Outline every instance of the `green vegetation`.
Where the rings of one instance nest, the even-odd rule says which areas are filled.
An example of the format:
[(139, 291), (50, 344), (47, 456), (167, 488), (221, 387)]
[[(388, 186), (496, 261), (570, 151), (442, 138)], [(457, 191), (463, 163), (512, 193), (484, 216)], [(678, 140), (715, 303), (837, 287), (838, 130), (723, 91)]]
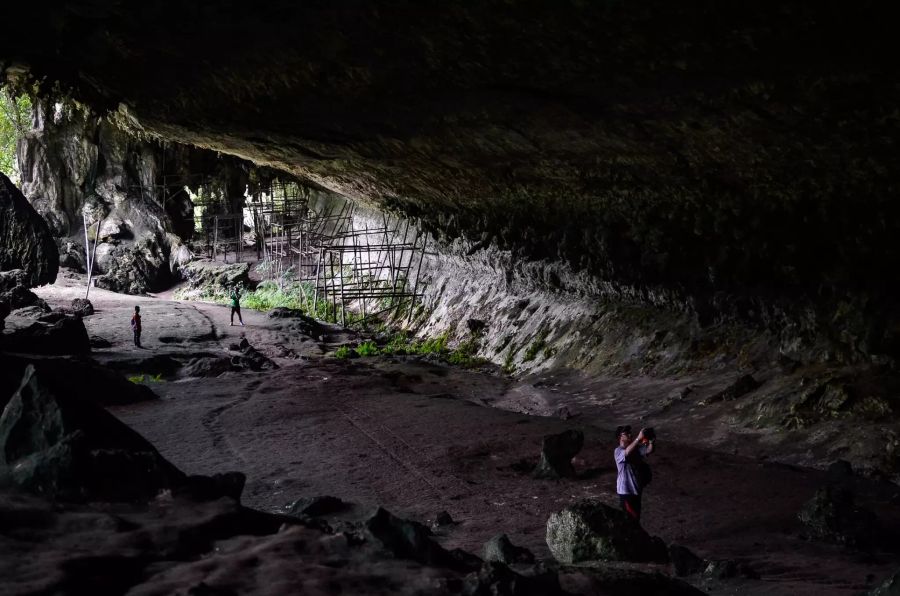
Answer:
[(255, 290), (246, 292), (241, 298), (241, 305), (255, 310), (266, 311), (279, 307), (283, 307), (302, 310), (306, 312), (308, 304), (312, 304), (313, 288), (311, 283), (307, 282), (280, 287), (275, 281), (266, 281), (259, 284)]
[(516, 351), (512, 345), (506, 355), (502, 369), (504, 373), (508, 374), (512, 374), (515, 372), (516, 368), (514, 364), (514, 355)]
[(545, 349), (546, 345), (546, 339), (549, 334), (549, 329), (545, 328), (542, 328), (531, 345), (527, 348), (522, 361), (527, 362), (534, 360), (538, 353)]
[(1, 89), (0, 94), (0, 171), (8, 176), (16, 185), (20, 184), (20, 178), (16, 160), (16, 149), (17, 141), (21, 138), (30, 130), (31, 122), (31, 101), (27, 95), (14, 96), (8, 89)]
[(376, 356), (380, 353), (378, 347), (373, 341), (369, 340), (360, 344), (355, 350), (358, 355), (364, 357)]
[(137, 384), (156, 383), (160, 383), (165, 382), (161, 374), (152, 375), (146, 374), (148, 375), (143, 375), (129, 376), (128, 379), (131, 382)]
[(411, 338), (407, 332), (398, 332), (386, 344), (379, 348), (374, 341), (370, 340), (363, 342), (355, 348), (344, 346), (339, 347), (334, 354), (337, 358), (365, 357), (400, 355), (437, 356), (450, 364), (469, 367), (484, 365), (489, 361), (476, 356), (479, 346), (476, 338), (471, 338), (459, 344), (455, 349), (451, 350), (448, 346), (450, 334), (446, 332), (434, 337), (418, 340)]

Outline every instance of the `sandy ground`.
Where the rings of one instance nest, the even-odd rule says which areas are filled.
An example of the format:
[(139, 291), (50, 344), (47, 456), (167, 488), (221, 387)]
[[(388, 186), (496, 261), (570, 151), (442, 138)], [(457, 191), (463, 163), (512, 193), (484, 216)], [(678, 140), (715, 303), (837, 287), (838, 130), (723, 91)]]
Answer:
[[(245, 309), (245, 327), (230, 326), (228, 307), (154, 297), (122, 296), (94, 288), (89, 295), (98, 313), (84, 320), (90, 334), (106, 338), (113, 346), (94, 353), (99, 362), (164, 354), (183, 358), (198, 353), (225, 355), (229, 344), (244, 338), (279, 364), (280, 369), (258, 373), (227, 373), (217, 378), (172, 380), (151, 385), (162, 400), (114, 409), (114, 413), (153, 442), (164, 455), (189, 474), (240, 470), (248, 476), (244, 502), (268, 511), (303, 496), (331, 494), (360, 504), (361, 510), (379, 504), (399, 515), (426, 521), (445, 509), (457, 522), (438, 531), (443, 544), (479, 552), (486, 539), (502, 531), (540, 557), (550, 557), (544, 539), (547, 515), (585, 496), (616, 504), (611, 429), (623, 421), (640, 425), (641, 399), (620, 400), (656, 382), (659, 394), (677, 388), (678, 381), (584, 379), (572, 374), (523, 381), (412, 358), (337, 359), (324, 355), (348, 335), (336, 336), (323, 345), (285, 330), (284, 323)], [(666, 541), (680, 543), (707, 558), (746, 561), (760, 576), (760, 580), (690, 580), (712, 594), (855, 594), (871, 588), (900, 567), (898, 553), (864, 554), (805, 540), (795, 514), (823, 481), (823, 472), (779, 462), (778, 452), (757, 441), (743, 441), (729, 428), (703, 426), (670, 419), (654, 460), (654, 480), (645, 497), (643, 526)], [(579, 478), (555, 482), (532, 480), (526, 469), (537, 461), (542, 435), (577, 427), (586, 433), (586, 447), (576, 460)], [(900, 528), (896, 485), (860, 480), (860, 501), (874, 509), (889, 530)], [(55, 307), (84, 295), (83, 281), (66, 279), (36, 292)], [(143, 350), (132, 346), (129, 317), (137, 303), (144, 314)], [(735, 437), (733, 449), (704, 448), (712, 437)], [(570, 406), (574, 419), (542, 415), (562, 405)], [(303, 359), (282, 357), (293, 352)], [(22, 324), (11, 316), (10, 325)]]

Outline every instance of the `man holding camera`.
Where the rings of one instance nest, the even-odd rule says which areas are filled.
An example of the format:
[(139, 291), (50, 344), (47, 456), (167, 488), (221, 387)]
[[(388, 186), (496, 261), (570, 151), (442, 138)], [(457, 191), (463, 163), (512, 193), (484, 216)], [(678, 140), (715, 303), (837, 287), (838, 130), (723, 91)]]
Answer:
[(644, 458), (654, 451), (655, 433), (652, 428), (642, 429), (633, 439), (630, 426), (619, 426), (616, 430), (618, 445), (614, 453), (617, 470), (617, 491), (622, 508), (634, 521), (639, 521), (641, 512), (641, 495), (644, 488), (651, 481), (650, 469)]

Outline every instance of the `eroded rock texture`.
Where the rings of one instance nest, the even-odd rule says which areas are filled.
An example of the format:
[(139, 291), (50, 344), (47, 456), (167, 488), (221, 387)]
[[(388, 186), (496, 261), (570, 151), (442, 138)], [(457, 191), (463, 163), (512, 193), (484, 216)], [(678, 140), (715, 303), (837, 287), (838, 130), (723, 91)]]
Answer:
[(3, 240), (0, 244), (0, 271), (22, 269), (21, 273), (17, 276), (17, 282), (26, 287), (32, 287), (47, 284), (55, 281), (59, 266), (59, 257), (56, 246), (46, 222), (39, 215), (22, 194), (5, 175), (0, 174), (0, 236)]
[[(822, 7), (798, 3), (745, 4), (580, 2), (513, 5), (498, 0), (415, 5), (343, 2), (316, 5), (276, 2), (260, 7), (229, 1), (211, 10), (204, 2), (182, 2), (175, 28), (170, 5), (147, 2), (139, 13), (89, 2), (70, 2), (59, 18), (48, 22), (27, 2), (10, 8), (13, 21), (33, 23), (37, 30), (11, 31), (0, 43), (0, 53), (72, 88), (76, 96), (138, 129), (274, 166), (354, 199), (366, 200), (419, 217), (443, 239), (464, 238), (464, 254), (491, 247), (510, 256), (497, 277), (521, 277), (542, 288), (662, 305), (694, 314), (702, 326), (732, 319), (750, 320), (768, 330), (818, 337), (826, 324), (848, 354), (884, 354), (900, 347), (892, 279), (900, 259), (895, 240), (900, 220), (891, 189), (897, 185), (898, 89), (891, 74), (897, 41), (874, 4), (841, 1)], [(222, 47), (240, 21), (241, 43)], [(45, 43), (27, 43), (36, 32)]]
[(195, 226), (193, 205), (187, 187), (219, 198), (217, 209), (227, 213), (242, 201), (252, 168), (238, 160), (181, 144), (156, 142), (135, 135), (118, 124), (68, 102), (57, 103), (37, 101), (34, 108), (33, 129), (18, 145), (18, 160), (23, 179), (23, 192), (48, 223), (58, 242), (63, 264), (79, 270), (85, 270), (83, 211), (89, 212), (87, 237), (91, 246), (97, 239), (94, 270), (97, 286), (117, 292), (136, 294), (162, 289), (181, 273), (181, 267), (192, 257), (185, 244), (193, 235)]

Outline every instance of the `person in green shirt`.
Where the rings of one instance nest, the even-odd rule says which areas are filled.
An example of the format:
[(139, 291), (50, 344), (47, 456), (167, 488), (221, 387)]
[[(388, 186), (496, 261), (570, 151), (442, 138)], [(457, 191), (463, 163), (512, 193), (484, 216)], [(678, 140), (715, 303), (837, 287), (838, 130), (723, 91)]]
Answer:
[(240, 286), (235, 286), (230, 296), (231, 302), (231, 325), (234, 326), (234, 317), (236, 313), (237, 315), (241, 326), (245, 326), (244, 325), (241, 315), (240, 304), (241, 290)]

